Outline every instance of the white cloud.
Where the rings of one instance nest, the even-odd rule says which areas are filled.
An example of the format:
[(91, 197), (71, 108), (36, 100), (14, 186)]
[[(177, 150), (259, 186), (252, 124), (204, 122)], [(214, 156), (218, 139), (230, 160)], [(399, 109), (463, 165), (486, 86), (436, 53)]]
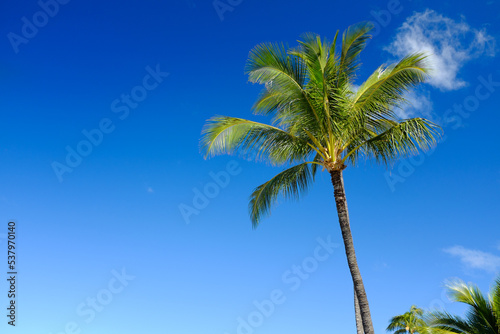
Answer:
[(154, 192), (154, 189), (152, 187), (148, 187), (147, 190), (147, 192), (152, 193)]
[(358, 92), (360, 86), (355, 84), (351, 84), (351, 89), (353, 93), (357, 93), (357, 90)]
[(459, 257), (462, 263), (466, 266), (470, 268), (477, 269), (481, 269), (490, 272), (496, 272), (500, 270), (500, 257), (495, 255), (477, 250), (466, 249), (462, 246), (454, 246), (443, 250), (447, 253), (453, 256)]
[(463, 17), (461, 21), (457, 22), (434, 11), (428, 9), (424, 12), (416, 13), (407, 19), (403, 25), (399, 28), (394, 40), (385, 50), (398, 57), (417, 52), (424, 52), (430, 55), (429, 62), (433, 69), (431, 76), (428, 81), (431, 85), (442, 90), (454, 90), (465, 86), (466, 82), (457, 77), (460, 68), (469, 60), (483, 55), (494, 56), (495, 44), (494, 38), (487, 34), (485, 30), (478, 30), (470, 27), (465, 21)]
[(412, 90), (407, 93), (404, 97), (408, 103), (403, 105), (401, 110), (398, 108), (394, 110), (398, 116), (403, 119), (415, 117), (424, 117), (428, 119), (432, 119), (432, 102), (430, 96), (430, 92), (423, 90)]

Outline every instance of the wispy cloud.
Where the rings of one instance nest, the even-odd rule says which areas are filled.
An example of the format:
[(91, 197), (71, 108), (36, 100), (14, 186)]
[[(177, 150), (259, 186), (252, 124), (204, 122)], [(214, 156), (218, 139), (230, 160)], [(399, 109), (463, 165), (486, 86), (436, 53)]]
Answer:
[(152, 187), (148, 187), (147, 190), (148, 193), (154, 193), (154, 189)]
[(428, 119), (432, 119), (432, 106), (433, 106), (430, 95), (430, 92), (422, 89), (410, 91), (404, 96), (408, 103), (403, 105), (401, 109), (396, 109), (395, 111), (398, 116), (403, 119), (407, 118), (416, 117), (424, 117)]
[(474, 269), (479, 269), (494, 273), (500, 270), (500, 257), (493, 254), (477, 250), (468, 249), (461, 246), (455, 246), (442, 250), (445, 252), (453, 256), (460, 258), (460, 260), (466, 267)]
[(464, 17), (459, 23), (432, 10), (416, 13), (407, 19), (403, 25), (399, 28), (393, 42), (385, 50), (396, 56), (401, 57), (409, 53), (422, 52), (429, 54), (429, 62), (433, 69), (432, 75), (428, 82), (433, 86), (442, 90), (454, 90), (465, 86), (466, 82), (457, 76), (461, 67), (468, 61), (483, 55), (494, 56), (495, 50), (495, 41), (493, 37), (487, 34), (486, 30), (479, 30), (471, 27), (466, 23)]

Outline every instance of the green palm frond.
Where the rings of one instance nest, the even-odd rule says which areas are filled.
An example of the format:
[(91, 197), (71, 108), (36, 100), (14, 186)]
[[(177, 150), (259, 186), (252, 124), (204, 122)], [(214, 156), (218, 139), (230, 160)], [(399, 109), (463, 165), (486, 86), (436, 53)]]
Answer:
[[(390, 126), (387, 130), (363, 142), (357, 147), (351, 149), (355, 151), (359, 150), (364, 153), (367, 157), (375, 159), (378, 163), (388, 164), (399, 158), (406, 158), (419, 153), (419, 151), (426, 151), (433, 147), (436, 143), (436, 138), (440, 136), (439, 126), (427, 120), (420, 118), (412, 118), (399, 123), (395, 121), (385, 121), (386, 126)], [(353, 151), (347, 153), (345, 160), (349, 159)], [(364, 137), (371, 135), (365, 133)]]
[(368, 33), (374, 28), (373, 23), (369, 22), (362, 22), (351, 26), (343, 33), (342, 40), (342, 46), (340, 64), (342, 71), (347, 77), (351, 77), (357, 69), (359, 65), (358, 60), (359, 54), (365, 47), (367, 42), (371, 37)]
[(265, 84), (265, 87), (259, 98), (253, 107), (255, 113), (269, 115), (273, 116), (273, 123), (281, 126), (287, 130), (292, 127), (297, 128), (297, 122), (301, 128), (305, 127), (314, 132), (320, 122), (320, 118), (317, 114), (310, 100), (306, 90), (307, 68), (304, 62), (298, 57), (288, 54), (287, 46), (283, 44), (264, 43), (257, 46), (251, 51), (246, 66), (246, 72), (249, 76), (249, 81), (255, 83)]
[(360, 86), (353, 99), (352, 105), (352, 109), (355, 114), (369, 122), (375, 122), (380, 119), (396, 120), (397, 116), (394, 112), (394, 108), (401, 108), (405, 103), (404, 95), (412, 88), (418, 84), (424, 82), (429, 71), (425, 61), (426, 57), (423, 53), (417, 53), (405, 57), (398, 62), (387, 67), (380, 67)]
[(432, 329), (432, 333), (454, 333), (471, 334), (475, 334), (474, 328), (466, 321), (457, 316), (451, 314), (447, 312), (440, 312), (436, 311), (427, 316), (427, 322)]
[(490, 298), (486, 298), (476, 286), (466, 284), (460, 280), (450, 283), (448, 287), (450, 293), (450, 297), (453, 301), (462, 303), (470, 306), (464, 318), (445, 312), (433, 312), (428, 315), (426, 320), (433, 333), (438, 333), (485, 334), (496, 334), (500, 333), (499, 318), (498, 312), (496, 312), (495, 299), (494, 295), (497, 294), (500, 286), (500, 279), (497, 279)]
[[(428, 72), (423, 54), (415, 54), (405, 57), (397, 63), (379, 68), (355, 91), (353, 86), (360, 55), (370, 37), (371, 23), (366, 22), (349, 27), (338, 39), (338, 31), (332, 42), (312, 33), (302, 35), (298, 46), (292, 49), (282, 43), (262, 43), (250, 51), (245, 70), (251, 82), (265, 85), (253, 107), (254, 113), (271, 117), (270, 125), (232, 117), (219, 116), (209, 119), (203, 130), (200, 147), (207, 157), (219, 154), (239, 154), (266, 161), (274, 165), (289, 165), (315, 162), (310, 166), (297, 167), (301, 174), (290, 175), (294, 168), (258, 189), (268, 196), (254, 198), (252, 203), (256, 205), (251, 214), (255, 225), (262, 213), (267, 213), (278, 195), (291, 194), (289, 186), (278, 186), (277, 180), (286, 175), (299, 183), (309, 179), (307, 175), (316, 173), (318, 165), (329, 171), (344, 169), (346, 162), (353, 165), (363, 158), (373, 159), (377, 162), (389, 165), (394, 161), (430, 148), (439, 136), (437, 125), (420, 118), (405, 120), (398, 119), (395, 109), (404, 107), (406, 102), (404, 96), (411, 88), (424, 81)], [(297, 186), (295, 190), (300, 191), (303, 187)]]
[(287, 169), (277, 175), (270, 180), (256, 188), (252, 194), (249, 205), (250, 216), (254, 228), (257, 227), (262, 217), (269, 214), (272, 206), (280, 196), (286, 199), (298, 199), (309, 187), (314, 180), (316, 169), (312, 169), (312, 162), (306, 162)]
[(313, 151), (306, 139), (296, 137), (276, 127), (260, 123), (238, 118), (222, 116), (217, 116), (208, 120), (203, 130), (203, 136), (201, 142), (201, 149), (205, 152), (205, 156), (212, 156), (225, 153), (228, 154), (237, 154), (248, 155), (253, 153), (255, 160), (259, 160), (264, 159), (275, 165), (286, 163), (291, 163), (302, 159)]
[(307, 33), (302, 36), (302, 40), (299, 40), (300, 47), (295, 50), (290, 51), (289, 54), (293, 55), (300, 58), (304, 62), (307, 69), (309, 83), (313, 83), (323, 90), (325, 79), (324, 75), (326, 67), (328, 63), (331, 44), (327, 40), (322, 41), (320, 36), (312, 33)]
[(409, 312), (405, 312), (404, 314), (396, 316), (390, 319), (389, 324), (386, 330), (389, 331), (394, 332), (394, 334), (403, 333), (413, 333), (424, 334), (428, 332), (427, 326), (423, 318), (423, 310), (413, 305), (412, 305)]
[(305, 73), (306, 68), (294, 58), (290, 57), (288, 53), (288, 45), (280, 43), (264, 43), (257, 46), (250, 51), (249, 58), (246, 65), (246, 73), (248, 73), (250, 82), (264, 84), (272, 81), (284, 88), (286, 87), (293, 90), (297, 88), (301, 89), (304, 87), (306, 78)]
[(388, 331), (398, 330), (399, 329), (404, 328), (406, 327), (405, 322), (406, 319), (404, 315), (399, 315), (390, 319), (390, 323), (387, 328)]
[(496, 318), (489, 300), (483, 295), (477, 286), (472, 285), (468, 285), (461, 281), (458, 281), (448, 285), (450, 293), (450, 298), (455, 301), (469, 305), (471, 308), (468, 314), (468, 318), (478, 326), (479, 326), (488, 332), (498, 334), (496, 327), (497, 327), (497, 318)]
[(500, 275), (496, 280), (495, 282), (490, 296), (492, 308), (497, 320), (497, 327), (500, 328)]
[(322, 41), (318, 35), (309, 33), (303, 35), (303, 40), (299, 41), (300, 47), (295, 50), (290, 52), (290, 54), (299, 58), (305, 63), (308, 70), (308, 81), (306, 90), (309, 102), (319, 119), (319, 128), (325, 136), (321, 136), (327, 146), (332, 146), (328, 139), (338, 135), (339, 129), (333, 120), (335, 116), (335, 108), (332, 108), (330, 98), (335, 99), (336, 95), (332, 91), (333, 87), (328, 76), (331, 73), (336, 72), (337, 65), (335, 59), (335, 54), (330, 53), (332, 48), (331, 43), (326, 40)]

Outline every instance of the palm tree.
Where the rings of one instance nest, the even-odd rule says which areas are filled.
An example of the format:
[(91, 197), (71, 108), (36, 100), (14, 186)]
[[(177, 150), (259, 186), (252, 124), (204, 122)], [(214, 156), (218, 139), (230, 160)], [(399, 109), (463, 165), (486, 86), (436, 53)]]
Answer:
[(360, 311), (358, 298), (355, 289), (354, 291), (354, 295), (355, 315), (355, 319), (357, 334), (364, 334), (363, 325), (363, 324)]
[(432, 333), (441, 334), (449, 334), (453, 333), (466, 334), (500, 334), (500, 275), (496, 280), (489, 296), (485, 296), (476, 286), (471, 284), (467, 285), (462, 281), (457, 281), (449, 285), (450, 297), (453, 301), (466, 304), (469, 308), (465, 318), (453, 315), (447, 312), (432, 312), (427, 318), (428, 325)]
[(424, 333), (426, 329), (426, 324), (423, 318), (423, 310), (412, 305), (410, 311), (392, 318), (389, 325), (386, 330), (394, 332), (394, 334), (401, 334), (412, 333), (410, 334), (419, 333)]
[(320, 166), (330, 174), (347, 259), (360, 309), (364, 333), (374, 334), (367, 296), (357, 262), (352, 238), (342, 172), (349, 165), (354, 166), (363, 158), (371, 158), (382, 164), (389, 165), (396, 160), (431, 148), (436, 142), (439, 127), (423, 118), (400, 119), (395, 111), (406, 103), (404, 96), (407, 91), (425, 80), (427, 70), (424, 54), (412, 54), (389, 66), (381, 66), (356, 90), (354, 82), (359, 64), (359, 55), (370, 37), (371, 23), (361, 23), (350, 27), (343, 33), (341, 48), (337, 49), (337, 33), (332, 43), (314, 34), (306, 34), (298, 47), (291, 49), (280, 43), (266, 43), (258, 45), (250, 52), (246, 67), (250, 82), (266, 85), (254, 106), (255, 113), (273, 117), (271, 125), (235, 117), (215, 116), (208, 120), (202, 132), (201, 148), (206, 157), (225, 153), (232, 154), (251, 155), (254, 160), (264, 160), (272, 164), (289, 167), (255, 189), (250, 198), (249, 209), (253, 228), (257, 227), (263, 216), (268, 215), (272, 206), (280, 196), (287, 198), (297, 198), (308, 189)]

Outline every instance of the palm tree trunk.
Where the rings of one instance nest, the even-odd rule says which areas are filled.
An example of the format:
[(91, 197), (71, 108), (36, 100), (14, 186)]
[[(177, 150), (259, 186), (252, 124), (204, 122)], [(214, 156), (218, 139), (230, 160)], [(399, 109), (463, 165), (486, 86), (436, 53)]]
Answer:
[(332, 182), (334, 189), (334, 195), (336, 203), (340, 226), (343, 238), (348, 264), (353, 281), (355, 291), (358, 299), (361, 317), (365, 334), (374, 334), (374, 331), (369, 306), (367, 297), (362, 279), (357, 262), (350, 226), (347, 204), (342, 174), (342, 170), (334, 170), (330, 172)]
[(357, 334), (364, 334), (363, 327), (359, 306), (359, 303), (356, 292), (354, 289), (354, 296), (355, 312), (356, 326)]

